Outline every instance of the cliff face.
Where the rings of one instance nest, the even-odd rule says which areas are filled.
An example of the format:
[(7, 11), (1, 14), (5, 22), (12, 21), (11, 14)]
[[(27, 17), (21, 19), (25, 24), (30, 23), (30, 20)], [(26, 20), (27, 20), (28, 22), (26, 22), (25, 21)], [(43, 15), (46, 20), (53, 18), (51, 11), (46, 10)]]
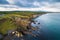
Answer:
[[(18, 38), (18, 37), (21, 37), (27, 34), (33, 35), (34, 37), (35, 35), (31, 32), (36, 29), (31, 27), (31, 22), (33, 22), (30, 19), (32, 19), (32, 17), (27, 17), (27, 18), (24, 18), (24, 17), (15, 17), (15, 16), (11, 17), (11, 21), (14, 21), (12, 23), (15, 23), (16, 26), (18, 27), (15, 29), (16, 30), (10, 33), (9, 33), (9, 35), (6, 36), (4, 39), (4, 40), (7, 40), (8, 39), (10, 40), (12, 38), (14, 39), (15, 37)], [(10, 37), (9, 37), (10, 36)], [(8, 37), (8, 38), (7, 38)]]
[(16, 25), (20, 27), (17, 28), (23, 28), (23, 31), (25, 29), (26, 30), (29, 25), (30, 28), (29, 23), (30, 23), (29, 19), (25, 19), (24, 17), (24, 19), (20, 18), (17, 18), (17, 20), (15, 22)]
[(14, 17), (16, 16), (12, 17), (12, 19), (18, 27), (20, 27), (24, 29), (27, 29), (27, 27), (31, 27), (31, 22), (34, 20), (31, 20), (39, 15), (33, 15), (26, 17), (27, 16), (21, 17)]

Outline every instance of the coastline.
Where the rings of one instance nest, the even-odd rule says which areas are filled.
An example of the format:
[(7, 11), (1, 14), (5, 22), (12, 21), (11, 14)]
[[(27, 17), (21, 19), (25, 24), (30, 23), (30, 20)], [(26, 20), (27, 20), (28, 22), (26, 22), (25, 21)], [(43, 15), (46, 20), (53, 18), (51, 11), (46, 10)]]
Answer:
[[(12, 35), (11, 33), (15, 33), (14, 35), (18, 37), (20, 37), (22, 35), (23, 36), (23, 34), (30, 34), (30, 35), (37, 36), (31, 33), (31, 31), (36, 30), (36, 28), (32, 28), (32, 29), (29, 26), (31, 26), (31, 22), (32, 20), (31, 19), (37, 18), (38, 16), (43, 15), (44, 13), (43, 14), (40, 13), (40, 14), (26, 14), (25, 15), (23, 14), (22, 16), (21, 14), (14, 14), (14, 13), (13, 14), (5, 14), (4, 16), (2, 16), (2, 20), (4, 20), (4, 17), (6, 19), (5, 22), (1, 23), (3, 26), (1, 26), (1, 29), (3, 27), (3, 29), (2, 30), (4, 30), (4, 32), (3, 31), (1, 31), (4, 34), (4, 32), (8, 31), (9, 29), (11, 29), (12, 32), (8, 33), (9, 35), (11, 34)], [(10, 28), (4, 28), (4, 25), (7, 27), (8, 27), (9, 24)], [(13, 28), (11, 27), (12, 25), (11, 25), (11, 21), (13, 23)], [(4, 30), (4, 29), (8, 29), (8, 30)], [(17, 31), (16, 28), (19, 30)], [(14, 28), (14, 25), (16, 25)], [(28, 26), (28, 29), (27, 29), (27, 26)], [(17, 35), (16, 33), (18, 33)], [(8, 19), (10, 19), (8, 20)], [(4, 25), (3, 24), (4, 23)], [(15, 28), (15, 27), (17, 27)], [(14, 29), (12, 30), (12, 29)], [(26, 30), (24, 31), (24, 30)], [(29, 30), (27, 31), (27, 30)], [(17, 32), (15, 33), (15, 32)], [(0, 19), (1, 20), (1, 19)], [(17, 25), (16, 25), (17, 24)], [(11, 28), (12, 28), (12, 29)], [(13, 31), (14, 30), (14, 31)], [(5, 39), (5, 38), (4, 39)]]

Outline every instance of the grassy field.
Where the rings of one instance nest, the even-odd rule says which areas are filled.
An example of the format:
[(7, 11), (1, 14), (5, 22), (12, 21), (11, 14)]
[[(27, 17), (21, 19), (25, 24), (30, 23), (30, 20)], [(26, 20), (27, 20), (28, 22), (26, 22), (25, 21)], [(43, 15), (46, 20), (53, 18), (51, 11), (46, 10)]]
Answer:
[[(0, 17), (0, 33), (4, 35), (5, 33), (6, 35), (7, 31), (16, 29), (17, 27), (13, 21), (16, 16), (17, 17), (26, 18), (30, 18), (32, 15), (37, 14), (45, 14), (45, 12), (25, 12), (21, 11), (23, 12), (19, 12), (15, 11), (17, 12), (13, 11), (15, 12), (0, 12), (0, 14), (1, 15)], [(11, 20), (12, 18), (13, 20)], [(3, 14), (5, 15), (3, 15), (2, 14)]]

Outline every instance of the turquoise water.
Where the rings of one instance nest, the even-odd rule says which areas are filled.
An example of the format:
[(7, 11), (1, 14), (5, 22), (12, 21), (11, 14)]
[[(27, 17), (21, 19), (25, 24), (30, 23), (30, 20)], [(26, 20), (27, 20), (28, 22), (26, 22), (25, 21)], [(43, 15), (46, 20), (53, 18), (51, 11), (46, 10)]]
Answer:
[(40, 36), (41, 40), (60, 40), (60, 13), (48, 13), (46, 14), (45, 14), (41, 16), (40, 16), (34, 20), (38, 20), (36, 21), (40, 22), (41, 27), (40, 25), (39, 28), (40, 26)]

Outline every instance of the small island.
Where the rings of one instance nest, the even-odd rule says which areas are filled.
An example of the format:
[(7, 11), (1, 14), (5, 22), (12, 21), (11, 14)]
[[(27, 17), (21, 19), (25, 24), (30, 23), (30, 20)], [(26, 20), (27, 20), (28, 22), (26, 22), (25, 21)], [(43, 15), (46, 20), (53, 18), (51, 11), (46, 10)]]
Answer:
[[(33, 19), (34, 19), (43, 14), (46, 14), (46, 12), (33, 12), (19, 11), (10, 11), (12, 12), (6, 11), (8, 12), (0, 12), (0, 39), (3, 40), (13, 40), (11, 39), (15, 40), (13, 39), (18, 38), (22, 40), (24, 40), (20, 37), (24, 37), (24, 36), (29, 34), (33, 36), (34, 37), (39, 36), (32, 33), (32, 32), (38, 29), (36, 28), (31, 26), (32, 21), (34, 23), (35, 23)], [(39, 22), (39, 24), (40, 24), (40, 23)]]

